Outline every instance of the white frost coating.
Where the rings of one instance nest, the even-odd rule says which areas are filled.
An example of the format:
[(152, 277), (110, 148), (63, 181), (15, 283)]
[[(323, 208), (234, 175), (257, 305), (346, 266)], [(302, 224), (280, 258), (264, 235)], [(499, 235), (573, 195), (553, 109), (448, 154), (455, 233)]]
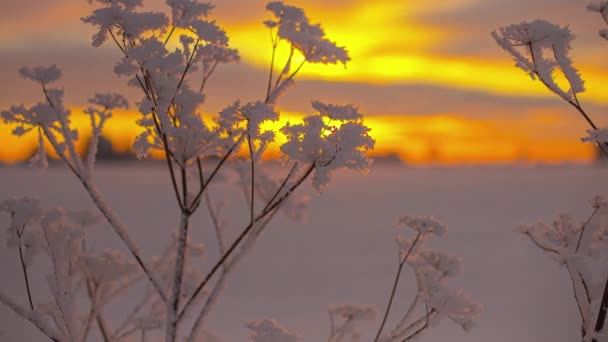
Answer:
[(23, 67), (18, 71), (24, 78), (41, 83), (41, 84), (45, 85), (49, 83), (60, 79), (62, 75), (61, 71), (56, 65), (52, 65), (48, 67), (32, 67), (34, 68)]
[(281, 326), (277, 321), (270, 319), (265, 319), (261, 320), (248, 321), (245, 326), (252, 331), (249, 336), (250, 341), (255, 342), (296, 342), (299, 340), (296, 334)]
[(587, 132), (587, 136), (583, 137), (582, 140), (584, 142), (590, 142), (594, 143), (597, 142), (601, 143), (608, 142), (608, 129), (604, 128), (605, 129), (590, 129), (585, 132)]
[(559, 263), (566, 266), (573, 287), (574, 295), (582, 322), (584, 341), (590, 341), (596, 336), (595, 327), (598, 307), (593, 302), (601, 299), (606, 279), (604, 274), (596, 272), (598, 265), (604, 264), (608, 255), (607, 230), (605, 216), (607, 204), (603, 196), (596, 196), (590, 201), (594, 210), (590, 217), (584, 222), (575, 222), (568, 214), (560, 214), (551, 224), (539, 223), (519, 227), (518, 231), (529, 237), (535, 246), (548, 253)]
[[(396, 237), (399, 247), (400, 262), (398, 275), (401, 273), (401, 268), (407, 264), (412, 268), (416, 276), (417, 292), (412, 302), (393, 329), (389, 332), (382, 335), (378, 332), (379, 337), (378, 341), (385, 342), (410, 341), (418, 337), (426, 330), (438, 324), (442, 319), (447, 318), (458, 325), (464, 330), (468, 331), (475, 326), (475, 321), (482, 311), (481, 305), (477, 304), (461, 290), (451, 290), (446, 280), (459, 274), (462, 267), (462, 258), (454, 257), (438, 251), (430, 250), (424, 247), (424, 243), (430, 235), (442, 236), (446, 231), (448, 227), (433, 217), (405, 215), (399, 219), (399, 225), (409, 228), (415, 232), (415, 238), (410, 238), (400, 235)], [(383, 328), (393, 302), (394, 291), (386, 310), (381, 328)], [(399, 276), (393, 286), (393, 291), (397, 288)]]
[(376, 312), (372, 307), (348, 304), (342, 305), (331, 305), (328, 309), (331, 324), (329, 342), (337, 342), (345, 340), (346, 336), (350, 335), (352, 341), (358, 341), (360, 338), (360, 334), (356, 328), (356, 324), (363, 321), (373, 321), (376, 317)]
[(366, 152), (374, 148), (375, 140), (368, 134), (370, 130), (363, 122), (353, 106), (349, 105), (343, 106), (329, 105), (316, 101), (312, 104), (320, 111), (304, 118), (304, 124), (288, 124), (280, 130), (287, 136), (287, 142), (280, 147), (282, 153), (290, 160), (297, 161), (302, 165), (315, 164), (315, 172), (313, 176), (313, 185), (319, 193), (330, 182), (332, 170), (345, 168), (359, 171), (363, 173), (368, 172), (372, 161), (366, 156)]
[(343, 47), (339, 47), (333, 42), (326, 38), (325, 32), (319, 24), (310, 24), (308, 19), (302, 9), (289, 5), (284, 4), (282, 1), (274, 1), (267, 4), (266, 9), (274, 15), (274, 20), (265, 21), (265, 25), (270, 28), (278, 28), (278, 33), (279, 37), (286, 40), (294, 46), (305, 57), (307, 61), (315, 63), (332, 64), (340, 63), (345, 64), (350, 60), (347, 50)]
[(400, 218), (398, 222), (399, 225), (405, 226), (413, 229), (424, 235), (425, 234), (433, 234), (438, 236), (442, 236), (447, 232), (447, 227), (441, 222), (433, 217), (429, 216), (420, 216), (412, 217), (407, 215)]
[[(584, 83), (568, 54), (571, 49), (570, 43), (574, 38), (568, 27), (561, 27), (544, 20), (537, 20), (530, 22), (524, 22), (500, 28), (497, 32), (493, 30), (492, 35), (496, 41), (502, 48), (513, 56), (517, 66), (530, 75), (533, 79), (537, 77), (552, 91), (567, 101), (576, 101), (575, 94), (585, 92)], [(556, 83), (554, 75), (557, 68), (567, 79), (569, 87), (564, 89)]]

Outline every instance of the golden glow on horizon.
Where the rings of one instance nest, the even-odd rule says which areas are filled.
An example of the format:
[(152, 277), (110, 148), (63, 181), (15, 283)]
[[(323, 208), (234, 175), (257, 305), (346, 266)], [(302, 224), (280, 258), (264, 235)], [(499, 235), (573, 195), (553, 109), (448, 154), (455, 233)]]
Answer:
[[(584, 144), (575, 138), (547, 133), (542, 135), (538, 133), (551, 129), (552, 123), (564, 121), (553, 113), (540, 111), (527, 114), (523, 119), (505, 121), (470, 119), (444, 114), (421, 116), (387, 115), (373, 116), (369, 115), (365, 117), (365, 124), (371, 128), (370, 134), (376, 141), (376, 148), (369, 156), (373, 157), (395, 155), (409, 163), (419, 164), (432, 163), (454, 164), (463, 163), (498, 163), (535, 161), (544, 162), (579, 161), (591, 161), (594, 157), (594, 149), (592, 144)], [(135, 137), (142, 129), (134, 123), (139, 114), (133, 112), (122, 111), (114, 113), (104, 129), (103, 136), (111, 141), (114, 151), (121, 153), (129, 152)], [(33, 154), (37, 143), (37, 135), (32, 132), (22, 137), (15, 137), (10, 134), (12, 128), (6, 125), (0, 125), (0, 138), (9, 148), (0, 148), (0, 162), (16, 162), (25, 160)], [(293, 123), (301, 122), (302, 114), (287, 112), (282, 112), (280, 121), (273, 123), (265, 123), (263, 128), (276, 130), (289, 121)], [(87, 132), (89, 128), (88, 118), (78, 111), (74, 111), (72, 122), (74, 127), (81, 132)], [(281, 157), (278, 148), (286, 139), (282, 134), (277, 134), (276, 142), (267, 150), (266, 159), (275, 159)], [(81, 154), (85, 152), (88, 136), (82, 136), (77, 147)], [(151, 156), (157, 159), (165, 157), (161, 150)]]

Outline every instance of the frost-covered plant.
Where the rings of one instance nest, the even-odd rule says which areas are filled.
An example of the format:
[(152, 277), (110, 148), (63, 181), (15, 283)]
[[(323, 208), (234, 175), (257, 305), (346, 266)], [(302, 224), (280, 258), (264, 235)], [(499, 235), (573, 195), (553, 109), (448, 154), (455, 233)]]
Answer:
[[(142, 341), (161, 334), (164, 341), (220, 341), (215, 335), (204, 329), (205, 321), (234, 269), (247, 254), (280, 208), (292, 219), (301, 219), (309, 198), (293, 194), (309, 177), (318, 193), (329, 185), (334, 170), (343, 168), (368, 172), (371, 162), (365, 154), (375, 146), (361, 115), (355, 106), (312, 102), (313, 112), (300, 123), (288, 123), (278, 130), (288, 138), (280, 148), (288, 174), (277, 180), (263, 169), (263, 156), (277, 132), (263, 129), (265, 123), (279, 120), (280, 112), (276, 107), (282, 94), (293, 85), (295, 76), (306, 63), (345, 64), (350, 60), (346, 49), (329, 40), (320, 25), (311, 23), (302, 9), (277, 1), (270, 2), (266, 7), (273, 17), (264, 23), (271, 32), (272, 56), (265, 99), (242, 104), (238, 99), (217, 113), (203, 117), (201, 110), (205, 100), (205, 86), (219, 64), (238, 62), (238, 51), (229, 46), (228, 36), (210, 17), (213, 5), (192, 0), (166, 0), (172, 14), (141, 11), (142, 0), (89, 0), (100, 6), (82, 21), (98, 28), (91, 41), (94, 47), (107, 43), (116, 45), (123, 55), (114, 68), (116, 75), (128, 77), (128, 84), (141, 90), (143, 96), (136, 104), (141, 115), (137, 122), (143, 130), (135, 139), (133, 148), (139, 158), (145, 158), (153, 150), (163, 153), (179, 214), (177, 229), (168, 231), (170, 238), (162, 255), (146, 260), (121, 219), (110, 207), (96, 186), (95, 171), (97, 148), (105, 124), (115, 109), (128, 108), (128, 101), (120, 93), (94, 94), (84, 112), (92, 123), (87, 153), (78, 154), (75, 144), (84, 134), (73, 129), (70, 110), (63, 104), (63, 89), (50, 86), (63, 76), (58, 66), (21, 68), (21, 76), (40, 85), (44, 100), (32, 106), (14, 106), (0, 113), (4, 123), (12, 125), (14, 135), (38, 134), (38, 149), (30, 164), (40, 167), (48, 166), (45, 141), (81, 183), (100, 214), (42, 206), (39, 200), (28, 198), (12, 199), (0, 203), (0, 211), (11, 215), (7, 235), (7, 247), (18, 249), (29, 305), (25, 308), (0, 290), (0, 302), (34, 326), (53, 341), (87, 341), (96, 325), (104, 342), (125, 341), (140, 333)], [(399, 222), (417, 232), (414, 240), (398, 237), (400, 262), (390, 300), (375, 340), (390, 341), (410, 340), (446, 317), (468, 330), (481, 308), (464, 295), (446, 288), (446, 279), (458, 272), (460, 259), (425, 249), (421, 245), (428, 235), (443, 235), (445, 226), (430, 217), (405, 217)], [(248, 205), (248, 218), (239, 236), (228, 242), (224, 233), (228, 222), (220, 215), (224, 204), (213, 201), (209, 186), (220, 181), (225, 170), (234, 170)], [(331, 328), (329, 342), (360, 338), (355, 323), (375, 319), (375, 310), (367, 306), (339, 305), (329, 307)], [(398, 325), (387, 335), (381, 335), (392, 304), (396, 287), (405, 263), (414, 270), (418, 290), (414, 301)], [(220, 256), (205, 273), (193, 264), (206, 256), (206, 246), (189, 237), (190, 219), (203, 203), (211, 219)], [(295, 342), (298, 336), (271, 319), (247, 321), (251, 341)], [(112, 250), (97, 251), (87, 238), (89, 232), (103, 217), (128, 250), (128, 255)], [(48, 301), (37, 301), (30, 287), (29, 272), (31, 264), (44, 254), (52, 267), (46, 276), (50, 297)], [(105, 320), (104, 308), (132, 289), (143, 287), (140, 298), (115, 328)], [(289, 55), (275, 76), (276, 53), (279, 42), (289, 45)], [(291, 65), (298, 53), (304, 59), (296, 66)], [(195, 90), (191, 85), (195, 78), (200, 81)], [(88, 299), (88, 306), (81, 305), (84, 298)], [(235, 157), (240, 150), (246, 157)]]
[[(447, 279), (460, 273), (462, 265), (462, 259), (423, 247), (425, 240), (434, 235), (440, 237), (446, 233), (447, 227), (441, 222), (432, 217), (420, 216), (415, 217), (404, 216), (399, 219), (398, 224), (413, 231), (414, 235), (410, 237), (398, 235), (396, 239), (399, 249), (399, 261), (395, 279), (390, 294), (389, 300), (380, 325), (374, 340), (385, 342), (408, 341), (415, 339), (427, 329), (436, 325), (443, 319), (447, 318), (462, 327), (465, 331), (469, 331), (474, 325), (474, 319), (480, 314), (482, 309), (480, 305), (473, 302), (470, 297), (460, 290), (454, 291), (447, 286)], [(388, 334), (382, 334), (390, 312), (403, 269), (406, 264), (412, 268), (416, 278), (417, 290), (414, 299), (393, 329)]]
[[(127, 248), (130, 257), (111, 251), (93, 251), (87, 242), (85, 227), (94, 223), (93, 216), (53, 208), (43, 209), (38, 201), (30, 199), (10, 200), (2, 204), (2, 210), (10, 213), (9, 245), (18, 249), (30, 301), (28, 310), (0, 292), (0, 301), (55, 341), (85, 341), (95, 321), (105, 341), (119, 341), (139, 331), (144, 340), (148, 332), (158, 330), (171, 342), (183, 337), (190, 342), (210, 334), (203, 331), (204, 321), (220, 294), (229, 275), (279, 209), (286, 208), (290, 217), (301, 218), (308, 199), (294, 197), (294, 191), (312, 175), (314, 187), (319, 191), (329, 183), (331, 170), (348, 168), (366, 172), (371, 164), (364, 153), (373, 148), (374, 142), (355, 107), (313, 103), (315, 113), (299, 124), (288, 124), (280, 130), (289, 138), (281, 148), (289, 171), (283, 179), (274, 179), (263, 171), (262, 156), (274, 139), (275, 132), (262, 130), (263, 123), (279, 120), (280, 113), (276, 106), (281, 96), (294, 82), (294, 78), (305, 63), (346, 64), (350, 59), (346, 50), (327, 38), (320, 25), (311, 23), (302, 9), (275, 0), (266, 6), (273, 18), (264, 23), (271, 32), (273, 53), (265, 99), (246, 103), (235, 101), (217, 114), (204, 117), (201, 110), (205, 100), (205, 86), (218, 65), (239, 61), (238, 51), (230, 47), (228, 36), (210, 17), (213, 5), (192, 0), (166, 0), (170, 13), (142, 11), (142, 0), (94, 0), (99, 7), (81, 21), (97, 27), (91, 43), (96, 47), (108, 43), (116, 46), (123, 55), (113, 68), (116, 75), (127, 78), (128, 85), (141, 89), (142, 97), (136, 104), (141, 115), (137, 122), (143, 128), (132, 146), (138, 157), (145, 158), (151, 150), (162, 151), (180, 216), (177, 231), (167, 232), (172, 236), (164, 254), (157, 259), (145, 260), (123, 221), (110, 207), (97, 187), (94, 174), (98, 143), (105, 124), (115, 109), (128, 107), (128, 101), (120, 94), (95, 94), (84, 113), (90, 117), (91, 129), (88, 149), (84, 156), (78, 153), (75, 144), (84, 134), (73, 129), (70, 111), (63, 102), (63, 89), (52, 86), (63, 76), (58, 66), (22, 68), (20, 74), (39, 85), (44, 96), (42, 101), (32, 106), (13, 106), (0, 113), (3, 122), (14, 126), (13, 134), (20, 136), (30, 132), (38, 134), (39, 148), (31, 163), (41, 168), (47, 165), (46, 140), (53, 151), (79, 180), (101, 214)], [(208, 190), (228, 164), (234, 166), (249, 203), (248, 222), (234, 241), (226, 241), (223, 232), (226, 225)], [(192, 267), (193, 260), (204, 256), (204, 247), (189, 238), (190, 219), (204, 201), (213, 221), (220, 257), (205, 274)], [(33, 302), (28, 279), (28, 267), (38, 250), (45, 250), (54, 268), (48, 278), (52, 301), (38, 305)], [(142, 299), (119, 327), (113, 328), (105, 324), (103, 307), (143, 279), (147, 287)], [(272, 320), (248, 324), (254, 340), (263, 340)], [(279, 43), (288, 44), (290, 54), (275, 76), (275, 53)], [(89, 299), (89, 313), (81, 313), (77, 302), (83, 292)], [(291, 63), (298, 53), (304, 60), (295, 68)], [(193, 323), (188, 330), (184, 323), (186, 317)], [(245, 160), (235, 157), (243, 149)], [(192, 83), (199, 80), (201, 85), (193, 88)], [(210, 168), (205, 165), (217, 160)]]
[(560, 264), (565, 266), (571, 280), (575, 299), (580, 313), (582, 337), (584, 342), (602, 341), (608, 336), (602, 329), (608, 308), (606, 304), (608, 300), (608, 284), (606, 280), (606, 264), (608, 260), (608, 225), (604, 218), (608, 211), (608, 203), (602, 196), (596, 196), (591, 202), (594, 211), (585, 222), (577, 222), (569, 214), (560, 214), (549, 224), (542, 222), (519, 227), (517, 231), (526, 236), (540, 249), (549, 255)]
[[(608, 252), (607, 235), (608, 228), (602, 218), (606, 213), (606, 201), (599, 195), (592, 200), (593, 214), (583, 223), (577, 223), (567, 214), (559, 215), (550, 226), (544, 223), (522, 226), (516, 230), (529, 237), (536, 247), (553, 256), (559, 263), (565, 265), (572, 281), (575, 299), (580, 313), (582, 340), (586, 342), (595, 342), (604, 341), (608, 335), (605, 328), (605, 323), (608, 312), (608, 283), (607, 270), (600, 265), (605, 265)], [(576, 95), (584, 91), (584, 82), (568, 55), (570, 43), (574, 38), (568, 27), (561, 27), (543, 20), (536, 20), (501, 28), (491, 33), (497, 43), (514, 57), (517, 66), (527, 72), (534, 79), (538, 78), (548, 88), (574, 107), (581, 114), (591, 127), (583, 141), (596, 143), (603, 153), (608, 157), (608, 129), (599, 129), (582, 107)], [(589, 11), (599, 13), (608, 26), (608, 1), (597, 1), (586, 6)], [(553, 77), (556, 69), (562, 72), (568, 85), (565, 89), (559, 86)], [(599, 35), (608, 40), (608, 30), (600, 29)]]
[[(575, 37), (567, 26), (563, 27), (544, 20), (535, 20), (531, 22), (524, 22), (507, 26), (492, 32), (492, 36), (503, 49), (513, 56), (517, 67), (530, 75), (533, 80), (537, 79), (541, 82), (551, 91), (559, 96), (577, 110), (585, 119), (592, 129), (588, 130), (588, 135), (582, 141), (590, 141), (597, 144), (604, 153), (608, 156), (608, 143), (603, 138), (602, 132), (584, 109), (579, 101), (577, 94), (585, 92), (584, 82), (578, 70), (574, 67), (573, 62), (569, 55), (572, 41)], [(601, 4), (590, 5), (588, 9), (599, 11), (605, 17), (605, 1)], [(556, 80), (556, 73), (560, 73), (565, 79), (565, 85), (560, 85)]]

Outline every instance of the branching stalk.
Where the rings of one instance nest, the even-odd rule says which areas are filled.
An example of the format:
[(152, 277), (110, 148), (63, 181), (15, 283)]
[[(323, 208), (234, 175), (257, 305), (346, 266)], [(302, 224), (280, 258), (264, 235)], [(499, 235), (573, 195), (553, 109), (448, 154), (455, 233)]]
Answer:
[(221, 257), (214, 265), (204, 279), (198, 286), (191, 297), (186, 302), (178, 317), (178, 321), (187, 312), (198, 295), (213, 276), (226, 261), (249, 232), (255, 225), (259, 221), (284, 201), (298, 187), (305, 181), (315, 168), (315, 164), (314, 161), (301, 178), (282, 196), (271, 205), (267, 205), (263, 211), (249, 224), (245, 228), (242, 232)]

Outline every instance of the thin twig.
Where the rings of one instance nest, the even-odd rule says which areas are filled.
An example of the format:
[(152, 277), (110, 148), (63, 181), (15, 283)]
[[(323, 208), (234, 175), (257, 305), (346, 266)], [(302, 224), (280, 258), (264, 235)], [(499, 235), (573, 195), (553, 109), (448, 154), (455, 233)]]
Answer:
[(92, 313), (95, 319), (101, 334), (104, 342), (109, 342), (111, 341), (105, 321), (102, 314), (101, 309), (96, 310), (97, 304), (96, 293), (97, 287), (94, 282), (88, 279), (85, 279), (86, 283), (87, 292), (92, 310)]
[[(419, 242), (422, 233), (418, 233), (415, 239), (406, 254), (403, 258), (399, 263), (398, 268), (394, 282), (392, 287), (391, 292), (387, 306), (380, 326), (378, 330), (374, 339), (374, 342), (378, 341), (385, 325), (393, 303), (402, 270), (408, 258), (418, 242)], [(398, 252), (401, 253), (401, 248)]]
[(272, 35), (272, 29), (271, 32), (271, 38), (273, 45), (269, 74), (268, 84), (267, 85), (267, 93), (265, 98), (265, 102), (266, 104), (269, 100), (270, 95), (271, 91), (272, 81), (273, 75), (274, 63), (276, 52), (278, 40), (278, 29), (276, 35), (276, 36), (273, 40)]
[(205, 86), (208, 80), (215, 70), (218, 64), (219, 64), (219, 60), (215, 60), (215, 61), (210, 70), (208, 73), (203, 75), (203, 77), (199, 91), (201, 93), (203, 93)]
[(428, 304), (425, 303), (425, 312), (426, 310), (425, 317), (425, 321), (424, 325), (417, 330), (413, 333), (407, 337), (402, 340), (401, 342), (405, 342), (410, 340), (414, 338), (418, 335), (420, 334), (428, 327), (429, 323), (429, 319), (430, 313), (428, 308)]
[[(17, 233), (19, 240), (19, 253), (20, 261), (26, 287), (27, 294), (30, 307), (31, 310), (34, 311), (34, 306), (33, 304), (31, 292), (27, 269), (23, 255), (22, 243), (21, 239), (23, 234), (18, 232), (20, 231), (17, 228)], [(14, 216), (13, 212), (10, 217)], [(22, 231), (22, 233), (25, 228), (25, 226), (24, 226)]]
[(209, 185), (220, 169), (224, 164), (240, 143), (244, 137), (244, 135), (241, 135), (224, 155), (220, 161), (213, 170), (210, 175), (193, 200), (192, 205), (189, 212), (194, 212), (200, 203), (200, 199), (208, 185)]
[(599, 210), (599, 206), (598, 208), (596, 208), (587, 220), (582, 226), (581, 228), (581, 232), (580, 232), (576, 247), (575, 252), (576, 253), (579, 251), (582, 239), (586, 229), (591, 220)]
[(166, 45), (174, 32), (176, 28), (177, 27), (173, 26), (169, 33), (164, 42), (164, 45)]

